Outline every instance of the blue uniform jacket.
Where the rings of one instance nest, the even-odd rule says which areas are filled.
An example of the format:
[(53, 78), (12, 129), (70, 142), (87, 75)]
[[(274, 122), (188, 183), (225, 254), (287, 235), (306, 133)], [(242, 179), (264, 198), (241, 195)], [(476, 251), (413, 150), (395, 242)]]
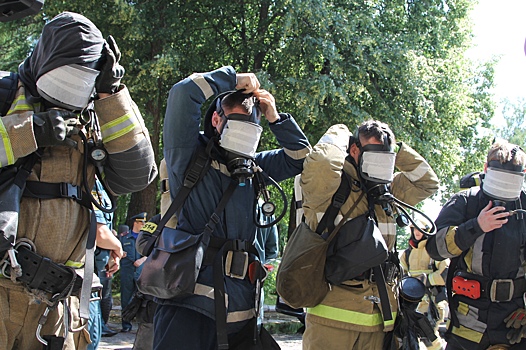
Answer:
[[(172, 201), (181, 186), (185, 172), (199, 141), (200, 135), (201, 105), (209, 98), (223, 92), (236, 89), (236, 73), (232, 67), (223, 67), (208, 73), (194, 74), (174, 85), (169, 94), (163, 132), (164, 150), (167, 165)], [(310, 145), (306, 137), (292, 117), (287, 114), (280, 114), (281, 120), (269, 126), (278, 142), (284, 148), (257, 153), (255, 161), (265, 172), (277, 181), (292, 177), (301, 172), (304, 158), (310, 150)], [(177, 216), (178, 220), (177, 230), (200, 235), (232, 179), (212, 166), (202, 180), (194, 187)], [(220, 223), (216, 225), (213, 235), (222, 238), (247, 240), (254, 243), (256, 232), (253, 216), (255, 212), (255, 194), (252, 184), (242, 187), (237, 187), (222, 214)], [(225, 277), (225, 289), (227, 296), (228, 313), (227, 320), (229, 324), (244, 321), (256, 316), (254, 311), (255, 299), (255, 287), (247, 279), (242, 280)], [(202, 268), (198, 281), (200, 293), (182, 299), (158, 300), (160, 304), (171, 304), (190, 308), (214, 319), (214, 308), (213, 293), (209, 293), (213, 285), (212, 266)], [(229, 331), (235, 331), (235, 327), (229, 327)]]

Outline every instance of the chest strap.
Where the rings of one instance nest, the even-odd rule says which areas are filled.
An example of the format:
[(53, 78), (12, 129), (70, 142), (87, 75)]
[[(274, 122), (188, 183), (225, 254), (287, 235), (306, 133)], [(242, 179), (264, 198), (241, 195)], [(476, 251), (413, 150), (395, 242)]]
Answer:
[(63, 182), (59, 183), (52, 183), (33, 181), (27, 181), (23, 196), (27, 197), (43, 199), (68, 198), (75, 200), (81, 205), (89, 209), (92, 209), (92, 205), (88, 194), (82, 191), (82, 187)]

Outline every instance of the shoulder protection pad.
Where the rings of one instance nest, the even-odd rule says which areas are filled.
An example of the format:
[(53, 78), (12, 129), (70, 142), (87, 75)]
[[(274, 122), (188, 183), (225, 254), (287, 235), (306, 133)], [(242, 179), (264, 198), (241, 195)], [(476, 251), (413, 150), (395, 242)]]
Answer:
[(18, 81), (18, 74), (11, 72), (0, 71), (0, 116), (5, 116), (14, 100), (17, 89)]

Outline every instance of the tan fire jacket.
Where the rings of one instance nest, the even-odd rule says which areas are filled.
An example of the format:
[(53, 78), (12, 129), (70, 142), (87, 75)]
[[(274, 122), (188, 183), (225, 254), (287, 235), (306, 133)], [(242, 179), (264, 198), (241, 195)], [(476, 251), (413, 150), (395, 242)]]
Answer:
[[(301, 184), (305, 217), (312, 230), (316, 230), (318, 223), (330, 204), (333, 195), (339, 187), (342, 169), (354, 179), (358, 180), (357, 170), (351, 163), (345, 160), (350, 133), (345, 125), (339, 124), (331, 127), (314, 148), (311, 154), (306, 158), (301, 176)], [(388, 331), (393, 329), (394, 321), (384, 324), (379, 305), (370, 300), (378, 300), (379, 296), (377, 285), (368, 281), (350, 280), (339, 286), (333, 286), (321, 304), (307, 310), (311, 321), (338, 328), (364, 332)], [(427, 162), (413, 149), (402, 142), (397, 153), (395, 166), (398, 170), (391, 184), (391, 193), (400, 200), (412, 206), (432, 195), (438, 188), (438, 178)], [(390, 250), (394, 249), (396, 234), (394, 217), (388, 217), (378, 204), (375, 209), (379, 227)], [(336, 223), (347, 212), (360, 195), (360, 191), (351, 191), (351, 194), (340, 210), (340, 215), (336, 219)], [(397, 312), (396, 294), (396, 284), (387, 286), (393, 313)], [(365, 196), (350, 216), (355, 217), (365, 213), (369, 208)]]
[[(122, 86), (119, 92), (107, 98), (95, 101), (95, 109), (102, 133), (104, 145), (109, 154), (104, 170), (104, 180), (115, 194), (138, 191), (144, 188), (155, 179), (157, 172), (149, 136), (140, 112), (130, 96), (127, 88)], [(23, 197), (20, 210), (17, 239), (27, 238), (35, 244), (37, 253), (59, 263), (81, 263), (85, 254), (87, 234), (89, 229), (89, 210), (68, 198), (43, 199)], [(38, 147), (33, 133), (32, 118), (33, 113), (40, 111), (40, 106), (26, 102), (24, 86), (20, 84), (14, 101), (7, 115), (0, 118), (0, 126), (2, 141), (0, 148), (0, 165), (4, 167), (13, 164), (19, 158), (34, 152)], [(83, 179), (84, 148), (81, 139), (75, 135), (74, 140), (79, 143), (76, 149), (61, 146), (49, 147), (45, 149), (41, 159), (34, 167), (27, 181), (39, 181), (51, 183), (67, 183), (81, 187)], [(95, 167), (88, 163), (87, 172), (88, 187), (90, 191), (95, 181)], [(7, 279), (0, 277), (0, 286), (11, 288), (22, 288)], [(129, 169), (119, 169), (123, 164), (129, 165)]]

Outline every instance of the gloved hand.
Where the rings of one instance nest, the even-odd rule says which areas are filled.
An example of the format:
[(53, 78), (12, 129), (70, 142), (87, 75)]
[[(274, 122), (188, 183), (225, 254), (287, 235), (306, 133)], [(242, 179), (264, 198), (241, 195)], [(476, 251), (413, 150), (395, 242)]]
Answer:
[(143, 294), (138, 291), (136, 291), (133, 295), (129, 303), (122, 311), (122, 320), (126, 321), (127, 322), (131, 322), (136, 315), (141, 306), (144, 299), (144, 298)]
[(109, 35), (103, 47), (103, 51), (102, 53), (104, 62), (100, 72), (96, 80), (95, 87), (97, 93), (116, 93), (120, 85), (120, 82), (126, 70), (118, 63), (121, 57), (121, 53), (113, 37)]
[(55, 109), (47, 110), (49, 111), (37, 113), (33, 115), (33, 128), (35, 137), (38, 147), (43, 147), (61, 145), (76, 148), (78, 143), (69, 138), (80, 131), (75, 127), (78, 123), (78, 118), (76, 114), (70, 111)]
[(513, 312), (507, 317), (504, 320), (507, 328), (513, 328), (508, 332), (507, 337), (512, 345), (521, 342), (522, 338), (526, 338), (526, 309), (520, 308)]

